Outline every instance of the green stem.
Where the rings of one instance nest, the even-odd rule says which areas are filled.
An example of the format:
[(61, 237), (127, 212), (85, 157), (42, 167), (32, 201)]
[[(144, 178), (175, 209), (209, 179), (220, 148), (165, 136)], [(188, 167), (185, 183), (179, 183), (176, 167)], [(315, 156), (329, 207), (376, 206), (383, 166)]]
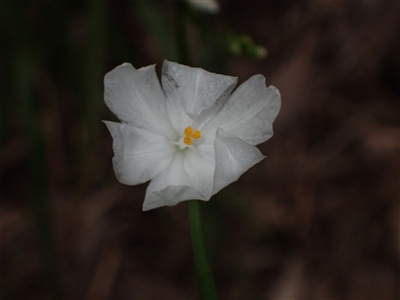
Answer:
[(48, 293), (48, 299), (61, 299), (62, 295), (54, 240), (53, 226), (51, 218), (51, 203), (48, 191), (48, 184), (46, 174), (47, 169), (45, 133), (41, 124), (39, 100), (35, 95), (38, 88), (36, 80), (39, 61), (36, 55), (27, 44), (21, 43), (21, 49), (16, 50), (13, 67), (15, 98), (18, 103), (20, 109), (19, 113), (25, 127), (25, 139), (27, 147), (29, 160), (29, 198), (34, 219), (38, 234), (38, 242), (43, 268), (43, 285)]
[[(200, 294), (200, 299), (205, 300), (214, 300), (218, 299), (211, 271), (207, 261), (203, 239), (201, 223), (199, 200), (187, 201), (188, 219), (189, 223), (194, 261), (197, 283)], [(176, 20), (175, 24), (178, 55), (179, 63), (189, 65), (190, 63), (190, 58), (187, 37), (187, 18), (188, 8), (185, 0), (176, 0)]]
[(176, 19), (175, 21), (176, 37), (178, 56), (179, 63), (189, 65), (190, 63), (188, 44), (187, 37), (187, 3), (183, 0), (176, 0)]
[(193, 254), (198, 288), (200, 293), (200, 299), (208, 299), (206, 300), (218, 299), (211, 271), (207, 261), (203, 239), (202, 227), (201, 227), (200, 204), (198, 200), (187, 201), (188, 217), (191, 237)]

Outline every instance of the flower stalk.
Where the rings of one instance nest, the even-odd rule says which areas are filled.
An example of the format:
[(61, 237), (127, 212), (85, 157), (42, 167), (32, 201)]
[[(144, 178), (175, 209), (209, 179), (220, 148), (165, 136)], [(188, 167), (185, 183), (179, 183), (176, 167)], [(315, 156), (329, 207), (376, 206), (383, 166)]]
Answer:
[(176, 0), (176, 18), (175, 22), (176, 34), (177, 49), (178, 53), (178, 59), (181, 64), (185, 64), (189, 65), (190, 64), (188, 44), (187, 37), (187, 4), (185, 0)]
[(209, 300), (218, 299), (212, 274), (207, 259), (205, 249), (201, 224), (200, 205), (199, 200), (192, 200), (187, 202), (187, 208), (189, 225), (191, 237), (192, 245), (192, 249), (194, 261), (197, 283), (200, 295), (200, 299), (205, 299)]

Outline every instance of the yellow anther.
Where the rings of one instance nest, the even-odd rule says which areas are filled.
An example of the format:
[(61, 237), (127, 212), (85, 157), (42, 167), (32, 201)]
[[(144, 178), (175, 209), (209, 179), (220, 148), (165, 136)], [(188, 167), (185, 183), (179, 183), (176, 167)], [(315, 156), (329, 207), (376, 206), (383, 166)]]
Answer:
[(199, 139), (201, 136), (201, 132), (198, 130), (197, 130), (193, 132), (193, 128), (190, 126), (189, 126), (184, 130), (184, 134), (183, 141), (185, 145), (191, 146), (192, 144), (192, 139)]
[(191, 144), (192, 146), (192, 139), (191, 137), (186, 135), (183, 139), (183, 141), (185, 144), (190, 146)]
[(196, 130), (191, 136), (193, 137), (191, 138), (198, 139), (201, 137), (201, 132), (198, 130)]
[(190, 126), (189, 126), (184, 130), (184, 134), (186, 138), (187, 137), (191, 135), (193, 131), (193, 128)]

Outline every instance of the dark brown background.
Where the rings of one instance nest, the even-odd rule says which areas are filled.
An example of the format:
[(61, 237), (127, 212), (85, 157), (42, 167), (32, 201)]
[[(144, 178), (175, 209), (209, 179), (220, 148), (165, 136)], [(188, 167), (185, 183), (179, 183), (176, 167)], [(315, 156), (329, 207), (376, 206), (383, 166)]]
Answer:
[[(239, 83), (256, 73), (265, 75), (268, 83), (280, 88), (283, 108), (274, 124), (275, 136), (259, 147), (267, 158), (202, 207), (207, 244), (219, 293), (221, 299), (339, 299), (399, 299), (400, 231), (399, 179), (400, 173), (400, 1), (246, 1), (220, 0), (221, 10), (217, 16), (196, 15), (201, 24), (192, 21), (188, 31), (192, 65), (239, 77)], [(196, 299), (196, 292), (185, 204), (142, 213), (141, 209), (146, 186), (128, 187), (117, 183), (112, 170), (112, 140), (101, 119), (116, 120), (104, 106), (102, 96), (102, 78), (106, 72), (125, 61), (132, 62), (135, 67), (177, 59), (174, 34), (174, 3), (170, 1), (5, 1), (0, 4), (1, 45), (0, 54), (0, 126), (0, 262), (1, 298), (9, 299)], [(229, 54), (221, 39), (225, 33), (249, 35), (257, 44), (267, 48), (269, 56), (259, 61)]]

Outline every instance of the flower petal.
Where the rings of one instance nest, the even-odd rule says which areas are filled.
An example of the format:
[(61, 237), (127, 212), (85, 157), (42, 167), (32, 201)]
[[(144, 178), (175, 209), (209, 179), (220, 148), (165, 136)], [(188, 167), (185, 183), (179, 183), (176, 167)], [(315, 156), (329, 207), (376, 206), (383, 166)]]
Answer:
[[(143, 205), (142, 210), (145, 211), (165, 206), (173, 206), (183, 201), (190, 200), (201, 200), (200, 196), (196, 190), (189, 186), (168, 186), (163, 189), (158, 191), (153, 192), (150, 194), (146, 193), (146, 196)], [(148, 190), (151, 184), (154, 181), (151, 181)]]
[(196, 119), (204, 109), (211, 107), (218, 98), (225, 93), (229, 94), (236, 84), (238, 78), (208, 72), (200, 68), (193, 68), (165, 60), (163, 64), (162, 75), (162, 85), (166, 95), (179, 100), (187, 113), (192, 119)]
[(187, 173), (184, 168), (184, 155), (182, 151), (177, 151), (172, 161), (168, 167), (151, 181), (147, 189), (145, 199), (143, 205), (143, 211), (145, 211), (164, 206), (172, 206), (182, 201), (192, 199), (200, 199), (201, 197), (198, 191), (194, 189)]
[(212, 194), (213, 184), (214, 179), (215, 161), (215, 149), (213, 144), (202, 144), (197, 146), (194, 150), (188, 149), (185, 154), (184, 167), (189, 176), (190, 181), (194, 187), (199, 193), (201, 195), (201, 199), (205, 200), (209, 200)]
[(255, 147), (239, 138), (232, 135), (220, 128), (219, 127), (216, 134), (215, 147), (215, 164), (214, 183), (213, 194), (217, 193), (220, 190), (236, 180), (251, 167), (266, 157)]
[(200, 145), (196, 150), (188, 149), (181, 151), (177, 151), (172, 161), (168, 167), (151, 181), (147, 189), (145, 200), (143, 206), (144, 211), (163, 206), (173, 206), (182, 201), (195, 199), (200, 200), (210, 200), (213, 184), (214, 162), (214, 147), (211, 145)]
[(178, 133), (182, 134), (185, 128), (193, 123), (192, 119), (188, 116), (181, 103), (177, 98), (176, 96), (167, 94), (167, 110), (171, 123), (174, 128)]
[(270, 138), (273, 134), (272, 124), (276, 117), (280, 109), (280, 95), (279, 90), (272, 86), (266, 87), (264, 75), (255, 75), (249, 79), (236, 89), (221, 108), (216, 107), (214, 114), (208, 123), (202, 125), (205, 134), (213, 136), (215, 131), (219, 127), (240, 138), (252, 145), (260, 144)]
[(170, 123), (168, 115), (166, 111), (166, 100), (156, 74), (154, 65), (149, 66), (136, 70), (130, 63), (124, 63), (106, 74), (104, 80), (105, 89), (104, 93), (105, 103), (114, 114), (122, 121), (132, 125), (172, 139), (176, 138), (177, 134)]
[(153, 178), (164, 170), (170, 164), (176, 147), (170, 145), (166, 142), (164, 137), (155, 134), (149, 131), (137, 128), (129, 125), (106, 121), (103, 121), (107, 126), (113, 138), (113, 148), (114, 152), (113, 163), (115, 173), (119, 182), (129, 185), (136, 185), (147, 181)]

